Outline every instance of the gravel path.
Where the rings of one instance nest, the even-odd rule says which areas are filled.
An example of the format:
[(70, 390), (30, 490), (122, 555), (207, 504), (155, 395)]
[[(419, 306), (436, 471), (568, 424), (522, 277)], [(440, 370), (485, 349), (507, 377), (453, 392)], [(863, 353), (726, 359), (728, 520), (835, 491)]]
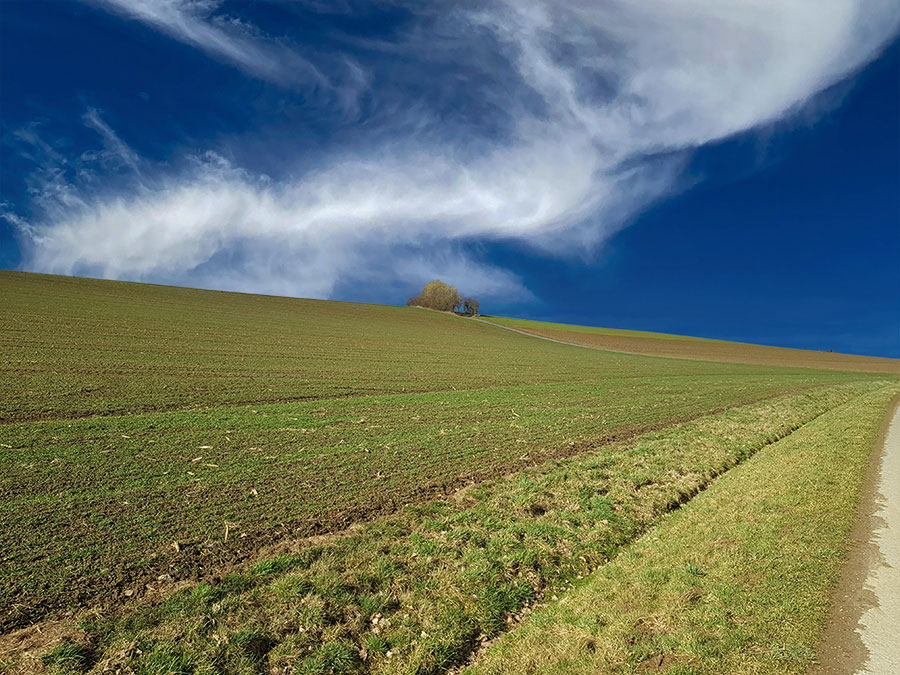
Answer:
[(851, 537), (850, 555), (835, 597), (835, 605), (820, 653), (820, 666), (813, 671), (822, 675), (858, 673), (877, 675), (900, 675), (900, 408), (896, 408), (884, 441), (883, 450), (876, 464), (877, 473), (871, 477), (863, 495), (861, 517)]

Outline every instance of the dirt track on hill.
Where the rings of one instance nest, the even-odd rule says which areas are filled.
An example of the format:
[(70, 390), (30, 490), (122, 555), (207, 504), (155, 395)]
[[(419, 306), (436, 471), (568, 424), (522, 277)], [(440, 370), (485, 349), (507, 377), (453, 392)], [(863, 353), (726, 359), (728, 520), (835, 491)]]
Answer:
[(851, 535), (849, 556), (834, 596), (828, 625), (819, 651), (820, 665), (812, 671), (814, 675), (842, 675), (846, 674), (889, 675), (900, 672), (900, 645), (896, 638), (900, 617), (900, 407), (895, 407), (888, 428), (875, 452), (870, 473), (864, 486), (858, 521)]
[(632, 354), (696, 360), (837, 370), (857, 372), (900, 374), (900, 359), (885, 358), (727, 342), (700, 340), (682, 340), (625, 336), (583, 332), (510, 327), (481, 319), (474, 319), (500, 328), (564, 344)]

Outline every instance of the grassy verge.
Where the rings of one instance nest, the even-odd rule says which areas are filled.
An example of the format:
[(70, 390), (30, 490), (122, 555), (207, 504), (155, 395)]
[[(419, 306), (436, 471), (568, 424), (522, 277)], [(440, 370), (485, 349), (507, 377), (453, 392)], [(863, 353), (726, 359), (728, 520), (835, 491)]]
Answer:
[(403, 513), (354, 528), (345, 536), (302, 547), (210, 584), (201, 584), (156, 606), (139, 609), (121, 618), (97, 617), (85, 623), (95, 668), (132, 668), (141, 673), (370, 672), (436, 673), (461, 662), (485, 641), (503, 632), (516, 614), (547, 593), (559, 592), (600, 566), (676, 506), (691, 498), (715, 477), (763, 447), (831, 409), (879, 388), (877, 384), (864, 383), (823, 388), (737, 408), (478, 485), (449, 500), (408, 507)]
[(823, 627), (829, 595), (853, 519), (862, 478), (884, 414), (898, 390), (895, 385), (851, 401), (822, 415), (729, 473), (684, 508), (668, 516), (663, 523), (558, 601), (540, 610), (486, 652), (468, 673), (579, 673), (664, 671), (670, 673), (803, 673), (814, 661), (817, 641)]

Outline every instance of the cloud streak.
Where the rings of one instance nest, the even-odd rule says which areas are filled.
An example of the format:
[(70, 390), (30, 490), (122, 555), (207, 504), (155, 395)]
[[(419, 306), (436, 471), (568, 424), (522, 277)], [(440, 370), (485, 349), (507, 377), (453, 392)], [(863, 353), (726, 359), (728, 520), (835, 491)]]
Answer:
[(85, 159), (95, 159), (103, 163), (109, 163), (126, 167), (132, 171), (139, 177), (141, 173), (139, 155), (122, 140), (102, 118), (99, 111), (93, 108), (89, 108), (82, 117), (84, 124), (98, 133), (102, 139), (104, 147), (102, 151), (89, 154)]
[(248, 26), (238, 21), (215, 13), (221, 3), (216, 0), (85, 0), (90, 3), (127, 18), (144, 23), (179, 41), (197, 48), (216, 58), (238, 67), (252, 76), (282, 84), (300, 82), (327, 85), (327, 80), (312, 63), (275, 41), (261, 37)]
[[(150, 171), (91, 110), (84, 121), (100, 133), (106, 148), (134, 169), (132, 187), (112, 194), (86, 194), (76, 185), (55, 188), (82, 202), (54, 205), (46, 194), (27, 246), (29, 270), (181, 283), (209, 287), (327, 297), (348, 283), (389, 284), (443, 276), (471, 293), (527, 298), (522, 282), (506, 271), (481, 264), (468, 252), (472, 241), (517, 239), (552, 255), (579, 254), (602, 242), (649, 204), (679, 188), (685, 163), (696, 148), (788, 117), (815, 95), (865, 65), (897, 33), (900, 9), (889, 0), (784, 0), (780, 2), (695, 0), (519, 3), (512, 0), (424, 14), (380, 51), (397, 55), (387, 73), (376, 67), (352, 70), (352, 81), (378, 92), (378, 106), (409, 114), (375, 116), (374, 142), (363, 149), (329, 148), (292, 174), (273, 179), (233, 165), (214, 152), (202, 152), (187, 172)], [(154, 0), (101, 0), (104, 4), (258, 76), (277, 71), (258, 39), (211, 24), (209, 3)], [(475, 121), (468, 135), (441, 123), (439, 114), (410, 100), (395, 80), (428, 76), (401, 66), (418, 62), (452, 64), (433, 85), (435, 91), (452, 89), (464, 80), (471, 107), (483, 104), (502, 110), (503, 128), (486, 133)]]

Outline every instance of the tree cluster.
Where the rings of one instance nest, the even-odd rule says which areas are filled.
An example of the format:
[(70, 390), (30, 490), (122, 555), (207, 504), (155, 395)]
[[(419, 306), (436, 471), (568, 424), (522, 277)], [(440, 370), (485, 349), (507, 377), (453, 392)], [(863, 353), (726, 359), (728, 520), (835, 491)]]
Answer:
[(473, 315), (478, 313), (479, 303), (476, 299), (461, 296), (455, 287), (449, 285), (439, 280), (435, 280), (426, 284), (421, 294), (407, 300), (406, 305), (428, 308), (440, 311), (453, 311), (464, 314)]

